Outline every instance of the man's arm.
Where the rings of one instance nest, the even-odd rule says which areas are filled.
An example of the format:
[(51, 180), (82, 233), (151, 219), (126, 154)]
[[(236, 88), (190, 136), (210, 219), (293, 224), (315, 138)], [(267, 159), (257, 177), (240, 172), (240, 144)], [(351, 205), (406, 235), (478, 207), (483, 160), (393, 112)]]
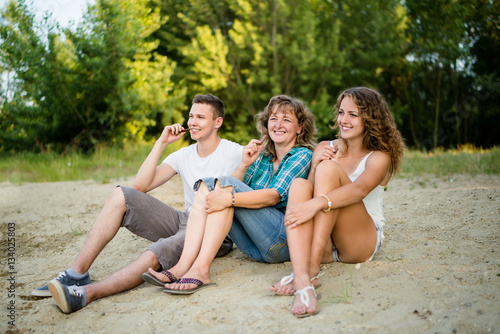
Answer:
[(134, 184), (134, 188), (143, 192), (147, 192), (169, 181), (176, 173), (174, 169), (167, 164), (158, 165), (160, 159), (163, 152), (168, 145), (176, 141), (184, 135), (183, 128), (180, 124), (176, 124), (165, 127), (159, 139), (156, 141), (154, 146), (150, 153), (141, 166), (137, 174)]

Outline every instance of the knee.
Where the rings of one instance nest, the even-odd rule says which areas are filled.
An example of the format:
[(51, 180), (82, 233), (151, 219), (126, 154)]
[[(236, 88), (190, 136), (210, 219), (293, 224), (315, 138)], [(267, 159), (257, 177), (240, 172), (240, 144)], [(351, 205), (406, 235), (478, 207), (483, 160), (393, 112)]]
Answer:
[(320, 162), (316, 168), (316, 178), (329, 177), (333, 176), (331, 175), (336, 175), (341, 173), (344, 172), (343, 168), (337, 163), (333, 161), (329, 160), (322, 160), (324, 161)]
[(143, 262), (149, 264), (149, 267), (154, 268), (152, 269), (157, 270), (160, 268), (160, 264), (157, 257), (154, 253), (154, 252), (148, 249), (143, 253), (141, 257), (142, 257), (141, 261), (145, 261)]
[(125, 199), (122, 188), (120, 187), (116, 187), (106, 201), (105, 205), (108, 206), (112, 207), (116, 210), (122, 210), (124, 213), (126, 210), (126, 206)]
[(229, 185), (231, 186), (221, 187), (219, 182), (217, 182), (215, 186), (215, 190), (218, 190), (226, 192), (232, 192), (233, 190), (233, 186)]
[(206, 198), (209, 192), (209, 190), (207, 186), (202, 182), (199, 187), (196, 193), (195, 198), (192, 205), (192, 208), (204, 208), (206, 202)]
[(290, 187), (290, 192), (295, 191), (302, 193), (312, 193), (313, 186), (312, 183), (305, 179), (301, 178), (297, 178), (292, 181), (292, 183)]
[(208, 186), (203, 182), (201, 182), (196, 193), (196, 197), (198, 197), (198, 194), (204, 196), (206, 196), (209, 192)]

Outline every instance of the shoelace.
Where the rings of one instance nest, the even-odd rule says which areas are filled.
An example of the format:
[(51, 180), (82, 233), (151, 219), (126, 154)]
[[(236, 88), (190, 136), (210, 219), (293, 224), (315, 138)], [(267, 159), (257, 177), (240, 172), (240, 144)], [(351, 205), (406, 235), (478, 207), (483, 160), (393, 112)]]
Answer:
[(73, 296), (81, 297), (83, 296), (82, 289), (79, 287), (75, 285), (73, 286), (69, 286), (68, 289), (69, 294)]
[(56, 280), (59, 280), (64, 277), (67, 276), (66, 272), (60, 272), (56, 278)]

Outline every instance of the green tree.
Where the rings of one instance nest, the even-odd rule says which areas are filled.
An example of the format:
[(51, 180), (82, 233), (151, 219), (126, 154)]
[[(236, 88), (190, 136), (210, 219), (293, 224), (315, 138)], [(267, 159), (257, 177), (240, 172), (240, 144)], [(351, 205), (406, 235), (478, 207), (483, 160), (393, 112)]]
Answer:
[(473, 61), (472, 70), (474, 74), (473, 79), (463, 84), (469, 86), (468, 93), (463, 99), (463, 103), (459, 104), (456, 110), (457, 116), (465, 120), (458, 125), (457, 130), (463, 133), (461, 143), (473, 143), (479, 146), (491, 146), (500, 144), (500, 133), (496, 127), (500, 122), (500, 5), (498, 1), (477, 0), (469, 3), (466, 18), (466, 34), (468, 43)]
[(491, 146), (500, 142), (499, 138), (493, 124), (498, 123), (499, 117), (498, 99), (499, 95), (498, 74), (499, 43), (498, 30), (500, 13), (498, 4), (490, 1), (441, 0), (435, 1), (412, 1), (404, 1), (407, 10), (406, 21), (407, 50), (405, 55), (385, 73), (379, 87), (383, 91), (388, 92), (389, 100), (401, 109), (402, 129), (410, 145), (423, 149), (431, 149), (439, 146), (446, 147), (454, 147), (468, 143)]
[(159, 51), (178, 61), (179, 65), (175, 78), (187, 80), (189, 88), (194, 92), (210, 92), (218, 95), (226, 102), (228, 114), (225, 124), (229, 138), (244, 141), (256, 135), (253, 118), (267, 103), (271, 96), (278, 94), (289, 94), (303, 99), (314, 112), (319, 130), (318, 138), (332, 138), (332, 133), (328, 126), (332, 121), (333, 104), (339, 91), (351, 85), (366, 85), (375, 86), (385, 68), (397, 62), (402, 52), (403, 32), (401, 25), (403, 11), (397, 0), (382, 0), (372, 1), (368, 4), (361, 0), (352, 2), (308, 0), (272, 0), (268, 1), (248, 0), (226, 1), (202, 0), (156, 0), (168, 20), (155, 35), (160, 39)]
[(148, 9), (146, 0), (98, 0), (95, 5), (89, 7), (82, 24), (74, 30), (68, 29), (60, 32), (57, 26), (48, 18), (41, 24), (37, 24), (25, 3), (10, 2), (3, 13), (0, 34), (2, 44), (1, 63), (13, 79), (8, 91), (4, 92), (0, 128), (13, 132), (2, 131), (2, 150), (37, 148), (41, 150), (49, 148), (59, 151), (74, 148), (89, 151), (99, 142), (119, 142), (126, 137), (148, 135), (148, 130), (162, 128), (164, 122), (177, 121), (181, 122), (185, 90), (180, 86), (176, 89), (170, 78), (175, 69), (175, 63), (163, 56), (152, 53), (159, 43), (149, 37), (160, 25), (159, 10)]
[[(40, 145), (40, 133), (50, 133), (48, 126), (50, 115), (49, 110), (45, 110), (39, 106), (51, 102), (46, 99), (53, 100), (61, 97), (61, 89), (56, 89), (53, 95), (45, 97), (43, 91), (46, 85), (57, 80), (50, 70), (55, 67), (51, 62), (56, 58), (48, 48), (57, 46), (57, 38), (53, 31), (54, 27), (49, 24), (42, 26), (49, 27), (44, 31), (46, 38), (46, 46), (35, 31), (41, 28), (36, 26), (34, 15), (30, 13), (24, 3), (17, 4), (11, 0), (2, 14), (2, 19), (0, 27), (0, 35), (1, 41), (0, 54), (3, 71), (1, 76), (7, 79), (2, 83), (5, 88), (2, 92), (1, 129), (0, 133), (1, 139), (0, 149), (24, 149)], [(55, 114), (68, 105), (58, 103), (55, 107)]]

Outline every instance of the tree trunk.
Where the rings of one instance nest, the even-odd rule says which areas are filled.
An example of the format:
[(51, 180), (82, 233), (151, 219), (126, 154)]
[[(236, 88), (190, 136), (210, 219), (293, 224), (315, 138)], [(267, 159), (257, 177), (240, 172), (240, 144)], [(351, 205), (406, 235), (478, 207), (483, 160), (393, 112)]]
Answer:
[(438, 71), (437, 90), (436, 101), (435, 112), (434, 129), (434, 133), (433, 148), (437, 148), (438, 134), (439, 115), (440, 99), (441, 81), (442, 71), (442, 70), (439, 66)]

